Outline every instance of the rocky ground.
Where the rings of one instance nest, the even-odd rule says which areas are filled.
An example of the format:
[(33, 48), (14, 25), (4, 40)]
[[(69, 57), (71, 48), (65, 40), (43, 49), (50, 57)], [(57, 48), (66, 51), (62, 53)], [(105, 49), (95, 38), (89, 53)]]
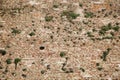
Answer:
[(0, 80), (120, 80), (120, 22), (120, 0), (7, 0), (9, 1), (4, 0), (0, 0)]

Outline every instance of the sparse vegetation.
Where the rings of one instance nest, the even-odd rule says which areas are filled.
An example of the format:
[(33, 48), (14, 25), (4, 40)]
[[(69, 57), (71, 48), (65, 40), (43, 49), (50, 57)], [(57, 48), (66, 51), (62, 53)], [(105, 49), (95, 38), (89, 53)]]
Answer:
[(93, 32), (97, 32), (97, 31), (94, 27), (92, 30)]
[(116, 26), (112, 28), (114, 31), (119, 31), (120, 27), (118, 26)]
[(67, 68), (69, 69), (62, 67), (62, 71), (64, 71), (66, 73), (73, 73), (74, 72), (72, 68)]
[(84, 72), (85, 72), (85, 69), (84, 68), (80, 68), (81, 71)]
[(50, 70), (50, 65), (47, 65), (47, 69)]
[(83, 4), (81, 3), (78, 4), (80, 5), (78, 6), (83, 7)]
[(41, 74), (44, 74), (46, 71), (47, 70), (41, 70)]
[(0, 64), (0, 69), (4, 69), (3, 68)]
[(119, 64), (120, 36), (120, 16), (118, 0), (60, 0), (0, 0), (0, 80), (6, 80), (10, 79), (14, 80), (19, 79), (28, 80), (32, 79), (43, 80), (52, 80), (56, 79), (63, 80), (77, 80), (82, 79), (80, 80), (88, 79), (95, 80), (99, 79), (103, 80), (108, 78), (115, 79), (119, 78), (119, 71), (120, 73), (118, 62)]
[(28, 35), (33, 36), (36, 34), (33, 32), (32, 32)]
[(101, 71), (103, 69), (100, 65), (100, 63), (96, 63), (97, 70)]
[(53, 8), (58, 8), (58, 5), (53, 5)]
[(10, 73), (14, 76), (18, 75), (14, 72)]
[(96, 68), (100, 71), (104, 68), (101, 67)]
[(103, 58), (103, 61), (106, 61), (106, 58), (109, 53), (109, 51), (112, 49), (108, 48), (105, 52), (104, 50), (103, 53), (101, 57), (102, 60)]
[(22, 60), (20, 58), (16, 58), (14, 59), (15, 69), (17, 69), (17, 64)]
[(16, 34), (20, 34), (22, 32), (19, 30), (14, 28), (10, 28), (12, 29), (12, 33)]
[(66, 16), (68, 20), (75, 19), (81, 14), (77, 14), (72, 11), (63, 11), (61, 15), (62, 16)]
[(44, 50), (46, 48), (44, 46), (40, 46), (40, 50)]
[(68, 68), (68, 70), (66, 69), (63, 71), (66, 73), (73, 73), (74, 72), (72, 68)]
[(22, 77), (25, 78), (28, 76), (26, 74), (22, 74)]
[(110, 22), (108, 25), (104, 26), (102, 26), (100, 31), (99, 32), (100, 35), (104, 35), (106, 32), (107, 31), (112, 29), (112, 26)]
[(60, 57), (64, 57), (66, 55), (65, 52), (60, 52)]
[(7, 64), (11, 64), (13, 62), (11, 60), (13, 59), (7, 59), (6, 62)]
[(106, 36), (101, 38), (104, 40), (105, 39), (111, 39), (111, 40), (115, 38), (112, 36)]
[(96, 62), (96, 66), (99, 66), (101, 64), (97, 63)]
[(45, 16), (45, 21), (49, 22), (50, 21), (53, 19), (53, 16)]
[(112, 30), (113, 29), (115, 31), (119, 31), (120, 26), (119, 28), (119, 26), (115, 26), (115, 27), (110, 24), (112, 23), (107, 24), (109, 25), (103, 26), (102, 26), (100, 31), (99, 32), (100, 36), (101, 34), (104, 35), (105, 35), (106, 31)]
[(85, 12), (85, 16), (83, 17), (87, 18), (91, 18), (95, 16), (94, 15), (92, 12)]
[(65, 70), (67, 69), (62, 67), (61, 70), (63, 71), (67, 71)]
[(2, 54), (4, 56), (6, 53), (6, 51), (1, 49), (0, 50), (0, 54)]
[(2, 28), (4, 26), (0, 24), (0, 28)]
[(87, 32), (88, 37), (93, 37), (95, 36), (90, 33), (92, 32)]
[(27, 71), (27, 69), (25, 68), (23, 69), (21, 70), (23, 71)]

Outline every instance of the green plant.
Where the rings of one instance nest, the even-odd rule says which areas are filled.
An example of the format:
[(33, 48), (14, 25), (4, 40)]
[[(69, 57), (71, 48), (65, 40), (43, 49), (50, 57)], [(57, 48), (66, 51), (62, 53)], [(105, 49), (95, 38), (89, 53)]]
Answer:
[(45, 16), (45, 21), (49, 22), (50, 21), (53, 19), (53, 16)]
[(108, 53), (111, 49), (112, 48), (107, 48)]
[(49, 64), (48, 66), (47, 64), (47, 69), (51, 70), (49, 69), (51, 69)]
[(104, 60), (102, 61), (106, 61), (106, 58), (108, 54), (108, 51), (104, 51), (102, 57), (100, 57)]
[(21, 70), (23, 71), (27, 71), (27, 69), (25, 68), (23, 69)]
[(78, 4), (80, 5), (78, 6), (83, 7), (83, 4), (81, 3)]
[(100, 71), (104, 68), (101, 67), (96, 68)]
[(2, 23), (1, 25), (0, 23), (0, 28), (3, 27)]
[(83, 24), (88, 25), (89, 22), (87, 21), (83, 21), (82, 20)]
[(88, 37), (93, 37), (95, 36), (90, 33), (92, 32), (87, 32)]
[(112, 26), (110, 22), (108, 25), (104, 26), (102, 26), (100, 32), (99, 30), (99, 34), (105, 35), (103, 34), (107, 33), (105, 32), (111, 30), (112, 28)]
[(74, 72), (72, 68), (70, 68), (67, 70), (66, 68), (64, 72), (67, 73), (73, 73)]
[(11, 64), (13, 62), (11, 60), (13, 59), (7, 59), (6, 62), (7, 64)]
[(102, 30), (100, 30), (99, 33), (99, 35), (104, 35), (106, 32)]
[(28, 76), (26, 74), (22, 74), (22, 77), (25, 78)]
[(4, 69), (3, 68), (0, 64), (0, 69)]
[(109, 53), (109, 52), (111, 49), (112, 48), (108, 48), (105, 52), (104, 50), (103, 53), (101, 57), (102, 60), (103, 58), (103, 61), (106, 61), (106, 58)]
[(94, 32), (98, 31), (94, 28), (91, 30)]
[(85, 72), (85, 69), (81, 68), (79, 69), (83, 72)]
[(18, 75), (14, 72), (10, 73), (14, 76)]
[(41, 74), (44, 74), (46, 71), (47, 70), (41, 70)]
[(114, 19), (115, 18), (119, 17), (117, 15), (113, 15)]
[(119, 28), (119, 26), (116, 26), (112, 28), (114, 31), (119, 31), (120, 26)]
[(40, 46), (39, 48), (40, 50), (44, 50), (46, 48), (44, 46)]
[(20, 58), (16, 58), (14, 59), (15, 69), (17, 69), (17, 64), (22, 60)]
[(69, 73), (73, 73), (74, 72), (72, 68), (69, 68)]
[(22, 32), (19, 30), (14, 28), (10, 28), (12, 29), (12, 33), (16, 34), (20, 34)]
[(33, 32), (32, 32), (28, 35), (33, 36), (36, 34)]
[(1, 49), (0, 50), (0, 54), (5, 55), (6, 53), (6, 51)]
[(114, 37), (112, 36), (107, 36), (105, 37), (101, 38), (103, 39), (114, 39)]
[(64, 71), (66, 73), (73, 73), (74, 72), (72, 68), (67, 68), (69, 69), (62, 67), (62, 71)]
[(63, 11), (61, 15), (62, 16), (66, 16), (68, 20), (69, 19), (70, 20), (71, 19), (75, 19), (80, 15), (78, 14), (77, 14), (72, 11)]
[(108, 16), (107, 12), (104, 16), (104, 17), (108, 17)]
[(65, 52), (60, 52), (60, 56), (63, 57), (66, 55)]
[(106, 31), (110, 30), (111, 28), (112, 30), (112, 26), (109, 24), (107, 25), (102, 27), (101, 30)]
[(58, 5), (53, 5), (54, 8), (58, 8)]
[(96, 62), (96, 66), (99, 66), (101, 64), (97, 63)]
[(114, 32), (110, 32), (111, 36), (114, 36)]
[(62, 71), (66, 71), (66, 68), (62, 67), (61, 69)]
[(91, 18), (95, 16), (94, 15), (92, 12), (85, 12), (85, 16), (83, 17), (87, 18)]

